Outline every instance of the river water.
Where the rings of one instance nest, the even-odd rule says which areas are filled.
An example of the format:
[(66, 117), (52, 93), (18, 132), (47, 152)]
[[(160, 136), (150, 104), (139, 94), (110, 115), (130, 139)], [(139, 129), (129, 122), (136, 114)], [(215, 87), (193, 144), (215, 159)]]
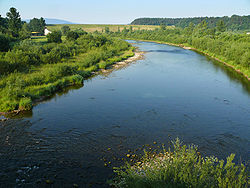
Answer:
[(108, 75), (99, 75), (84, 82), (84, 87), (72, 88), (57, 94), (50, 99), (34, 107), (32, 112), (21, 115), (4, 122), (0, 122), (0, 187), (72, 187), (75, 183), (81, 187), (104, 187), (107, 179), (112, 178), (112, 167), (123, 164), (120, 160), (128, 151), (140, 148), (147, 144), (151, 145), (155, 142), (159, 145), (163, 143), (168, 147), (171, 140), (178, 137), (186, 144), (197, 144), (202, 155), (214, 155), (224, 160), (230, 153), (236, 153), (236, 161), (249, 162), (250, 152), (250, 83), (242, 76), (221, 64), (195, 52), (177, 47), (155, 43), (130, 41), (141, 50), (146, 52), (144, 59), (135, 62), (126, 67), (114, 71)]

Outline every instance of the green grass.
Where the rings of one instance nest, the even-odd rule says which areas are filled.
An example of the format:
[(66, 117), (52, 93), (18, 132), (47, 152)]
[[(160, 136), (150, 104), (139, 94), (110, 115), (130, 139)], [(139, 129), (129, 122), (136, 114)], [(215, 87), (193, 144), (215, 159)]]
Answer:
[(196, 146), (192, 145), (188, 146), (181, 144), (178, 138), (173, 144), (173, 152), (170, 148), (168, 151), (163, 148), (162, 152), (158, 153), (145, 151), (144, 156), (139, 161), (132, 165), (128, 163), (121, 167), (113, 169), (116, 174), (116, 178), (109, 182), (113, 187), (142, 188), (155, 188), (178, 187), (198, 187), (202, 188), (204, 187), (211, 188), (209, 187), (227, 188), (225, 187), (240, 188), (247, 187), (249, 184), (248, 180), (249, 172), (243, 164), (236, 165), (233, 161), (235, 155), (231, 154), (227, 159), (226, 164), (223, 160), (219, 160), (215, 157), (202, 157), (198, 151)]
[[(35, 42), (42, 44), (46, 44), (47, 42), (47, 37), (45, 36), (32, 36), (31, 39), (34, 43)], [(65, 41), (66, 40), (66, 36), (62, 36), (62, 41)]]

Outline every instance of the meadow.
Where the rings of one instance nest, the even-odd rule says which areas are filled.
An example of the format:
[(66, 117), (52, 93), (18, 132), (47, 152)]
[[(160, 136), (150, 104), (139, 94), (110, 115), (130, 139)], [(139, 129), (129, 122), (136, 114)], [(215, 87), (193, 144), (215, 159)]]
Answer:
[(80, 28), (87, 32), (93, 32), (97, 31), (100, 32), (104, 32), (106, 27), (108, 27), (110, 31), (115, 32), (117, 32), (119, 29), (122, 30), (125, 28), (128, 29), (132, 26), (134, 30), (153, 30), (160, 27), (161, 26), (149, 25), (117, 25), (93, 24), (58, 24), (54, 25), (48, 25), (47, 28), (52, 31), (59, 30), (64, 26), (69, 26), (71, 30), (75, 30)]

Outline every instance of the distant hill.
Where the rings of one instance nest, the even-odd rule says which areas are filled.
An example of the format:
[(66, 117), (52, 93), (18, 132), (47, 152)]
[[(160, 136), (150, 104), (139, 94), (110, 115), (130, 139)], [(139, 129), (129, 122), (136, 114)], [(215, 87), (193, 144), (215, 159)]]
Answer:
[[(69, 21), (58, 19), (48, 18), (44, 18), (47, 25), (48, 24), (76, 24), (74, 23)], [(24, 19), (26, 20), (22, 20), (28, 22), (31, 20), (29, 19)]]
[(191, 22), (195, 24), (196, 25), (203, 21), (204, 20), (206, 20), (208, 24), (208, 27), (215, 27), (217, 22), (220, 20), (223, 20), (228, 29), (233, 30), (249, 30), (250, 28), (250, 15), (246, 16), (242, 16), (234, 15), (230, 17), (226, 16), (222, 17), (203, 17), (183, 18), (139, 18), (134, 20), (131, 24), (132, 25), (159, 25), (161, 24), (172, 25), (183, 28), (188, 26)]

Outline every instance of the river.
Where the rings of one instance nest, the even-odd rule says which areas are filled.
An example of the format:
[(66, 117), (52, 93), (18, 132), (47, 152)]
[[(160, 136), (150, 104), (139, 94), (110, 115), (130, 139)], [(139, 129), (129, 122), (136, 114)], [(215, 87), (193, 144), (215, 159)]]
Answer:
[(167, 45), (147, 42), (130, 41), (142, 51), (146, 51), (144, 59), (132, 63), (128, 66), (114, 71), (108, 75), (99, 75), (85, 81), (83, 87), (70, 88), (35, 106), (32, 112), (26, 113), (4, 122), (0, 122), (0, 187), (41, 187), (45, 186), (64, 187), (70, 187), (79, 185), (79, 187), (104, 187), (107, 179), (112, 178), (112, 167), (122, 165), (120, 159), (125, 156), (128, 151), (143, 147), (145, 144), (154, 145), (159, 145), (163, 143), (168, 147), (171, 140), (178, 137), (186, 144), (197, 144), (202, 155), (214, 155), (224, 160), (230, 153), (236, 153), (236, 161), (242, 161), (249, 162), (250, 152), (250, 83), (241, 75), (221, 64), (193, 51)]

